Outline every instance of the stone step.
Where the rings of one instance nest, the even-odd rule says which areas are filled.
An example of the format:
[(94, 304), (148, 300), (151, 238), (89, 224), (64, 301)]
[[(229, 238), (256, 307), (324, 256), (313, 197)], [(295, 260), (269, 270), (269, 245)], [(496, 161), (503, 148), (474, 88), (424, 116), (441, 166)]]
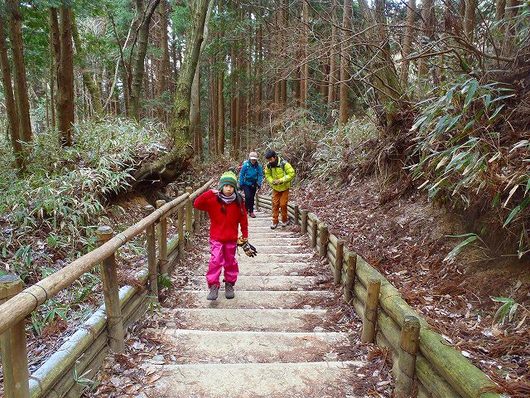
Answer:
[(288, 242), (275, 242), (273, 247), (269, 239), (269, 244), (260, 244), (262, 245), (255, 244), (255, 241), (249, 240), (252, 245), (256, 247), (258, 254), (286, 254), (307, 253), (311, 253), (313, 252), (304, 245), (299, 244), (295, 245)]
[(354, 356), (348, 352), (350, 343), (345, 333), (330, 332), (322, 333), (253, 332), (245, 331), (224, 332), (196, 330), (168, 329), (152, 329), (148, 331), (167, 345), (175, 348), (173, 355), (176, 357), (176, 363), (254, 363), (281, 362), (313, 362), (338, 360), (341, 355), (341, 360), (350, 359)]
[[(321, 276), (252, 276), (244, 274), (244, 266), (242, 266), (240, 275), (235, 285), (236, 291), (250, 290), (255, 291), (277, 290), (286, 291), (293, 290), (297, 291), (306, 290), (323, 290), (317, 286), (323, 285), (331, 281), (331, 275)], [(198, 276), (194, 276), (188, 279), (187, 289), (200, 289), (205, 288), (206, 282), (204, 277)]]
[[(174, 321), (165, 323), (168, 328), (176, 328), (202, 330), (225, 331), (271, 331), (294, 332), (310, 332), (319, 327), (318, 331), (322, 331), (322, 324), (327, 314), (327, 310), (317, 309), (254, 309), (202, 308), (192, 309), (183, 308), (163, 310), (170, 312), (169, 317)], [(221, 294), (218, 300), (226, 300)]]
[[(240, 257), (238, 260), (240, 272), (240, 275), (298, 275), (302, 273), (305, 275), (317, 275), (321, 273), (316, 267), (304, 262), (280, 263), (261, 262), (251, 261), (242, 261)], [(205, 275), (207, 268), (206, 262), (205, 265), (194, 270), (194, 275)]]
[(176, 307), (197, 308), (240, 308), (285, 309), (314, 308), (319, 309), (326, 306), (326, 304), (333, 302), (333, 294), (329, 291), (236, 291), (236, 295), (234, 299), (228, 300), (224, 298), (224, 291), (220, 292), (218, 300), (214, 301), (206, 300), (208, 291), (204, 290), (191, 291), (180, 291), (176, 296), (172, 304)]
[(253, 245), (257, 246), (261, 246), (263, 245), (267, 246), (272, 244), (277, 245), (283, 245), (298, 246), (307, 247), (306, 243), (309, 240), (299, 237), (289, 236), (279, 237), (272, 240), (269, 238), (258, 238), (256, 234), (251, 237), (250, 241)]
[(287, 398), (300, 398), (343, 397), (356, 398), (351, 386), (352, 371), (362, 366), (363, 362), (350, 361), (344, 362), (273, 363), (215, 364), (163, 365), (148, 364), (142, 365), (147, 374), (158, 374), (162, 376), (146, 386), (146, 395), (168, 398), (178, 397), (183, 398), (223, 398), (227, 397), (250, 398), (262, 397)]
[[(281, 263), (302, 262), (306, 261), (310, 259), (316, 255), (313, 253), (286, 253), (282, 254), (270, 253), (259, 253), (254, 257), (249, 257), (245, 255), (243, 250), (239, 249), (238, 261), (248, 263), (257, 263), (270, 262)], [(202, 256), (202, 259), (207, 263), (210, 257), (210, 254), (205, 252)]]

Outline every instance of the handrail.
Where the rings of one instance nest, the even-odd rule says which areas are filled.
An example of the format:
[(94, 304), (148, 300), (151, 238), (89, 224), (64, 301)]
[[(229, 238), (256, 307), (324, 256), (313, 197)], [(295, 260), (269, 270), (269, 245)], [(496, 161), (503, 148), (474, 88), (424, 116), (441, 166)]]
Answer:
[[(164, 205), (124, 231), (118, 234), (101, 246), (75, 260), (65, 267), (24, 290), (4, 303), (0, 305), (0, 335), (9, 329), (29, 315), (40, 305), (64, 289), (70, 286), (81, 276), (113, 253), (124, 244), (144, 231), (146, 227), (155, 224), (163, 215), (169, 215), (174, 208), (184, 204), (191, 194), (185, 193)], [(194, 192), (195, 196), (213, 183), (212, 179)]]

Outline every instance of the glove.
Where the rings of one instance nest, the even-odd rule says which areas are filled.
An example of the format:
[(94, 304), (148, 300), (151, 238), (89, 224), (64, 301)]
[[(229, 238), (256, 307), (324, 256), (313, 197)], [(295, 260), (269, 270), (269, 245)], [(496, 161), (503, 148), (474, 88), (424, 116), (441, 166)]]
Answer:
[(247, 256), (251, 257), (255, 257), (257, 255), (257, 251), (256, 248), (247, 241), (241, 246)]
[(237, 245), (241, 247), (247, 256), (251, 257), (255, 257), (257, 255), (257, 251), (255, 247), (249, 243), (247, 238), (239, 237), (237, 241)]

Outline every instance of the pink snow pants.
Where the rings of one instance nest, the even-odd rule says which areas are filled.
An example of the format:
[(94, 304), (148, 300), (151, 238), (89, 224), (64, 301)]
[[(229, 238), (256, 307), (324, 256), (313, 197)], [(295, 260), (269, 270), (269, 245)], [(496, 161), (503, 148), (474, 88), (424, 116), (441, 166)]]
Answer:
[(235, 255), (237, 246), (236, 242), (228, 242), (230, 243), (215, 241), (217, 240), (210, 239), (210, 243), (211, 255), (206, 276), (208, 287), (215, 285), (219, 286), (220, 284), (219, 280), (222, 268), (224, 267), (224, 282), (235, 283), (239, 272), (238, 265)]

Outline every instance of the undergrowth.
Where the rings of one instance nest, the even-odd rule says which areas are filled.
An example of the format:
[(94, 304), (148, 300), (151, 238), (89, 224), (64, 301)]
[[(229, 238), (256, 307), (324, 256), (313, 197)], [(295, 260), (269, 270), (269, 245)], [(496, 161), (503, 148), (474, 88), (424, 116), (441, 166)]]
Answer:
[[(530, 215), (530, 174), (527, 169), (530, 159), (530, 144), (527, 131), (510, 131), (508, 118), (511, 112), (503, 112), (517, 96), (511, 87), (495, 83), (483, 84), (473, 78), (461, 83), (456, 83), (449, 87), (443, 95), (429, 99), (420, 104), (418, 116), (411, 130), (415, 135), (412, 154), (410, 159), (414, 159), (410, 171), (414, 179), (419, 180), (419, 189), (425, 189), (431, 199), (440, 200), (450, 207), (465, 211), (472, 208), (476, 219), (486, 214), (490, 220), (489, 229), (504, 228), (503, 233), (513, 241), (514, 233), (518, 242), (516, 248), (519, 259), (530, 250), (530, 243), (526, 226)], [(483, 227), (479, 234), (492, 233)]]
[(369, 116), (361, 118), (352, 117), (348, 123), (342, 127), (336, 125), (327, 127), (320, 124), (318, 120), (305, 110), (286, 112), (276, 120), (274, 138), (267, 142), (265, 147), (260, 149), (264, 153), (266, 148), (275, 149), (278, 153), (292, 164), (297, 174), (296, 181), (302, 181), (314, 178), (341, 183), (349, 179), (351, 172), (351, 166), (363, 161), (368, 155), (366, 151), (358, 150), (363, 144), (377, 136), (377, 127)]
[(57, 131), (37, 134), (28, 149), (30, 156), (26, 172), (19, 176), (13, 167), (14, 159), (6, 142), (0, 149), (0, 190), (4, 193), (0, 198), (0, 228), (2, 235), (0, 242), (0, 260), (3, 271), (18, 274), (27, 283), (32, 283), (46, 276), (50, 269), (58, 269), (67, 261), (92, 250), (96, 244), (94, 232), (97, 227), (97, 218), (105, 215), (105, 199), (128, 188), (132, 180), (131, 174), (140, 161), (159, 150), (160, 145), (154, 143), (163, 141), (164, 137), (156, 125), (146, 123), (141, 126), (126, 120), (108, 120), (97, 123), (91, 122), (75, 125), (75, 142), (72, 147), (60, 148)]

